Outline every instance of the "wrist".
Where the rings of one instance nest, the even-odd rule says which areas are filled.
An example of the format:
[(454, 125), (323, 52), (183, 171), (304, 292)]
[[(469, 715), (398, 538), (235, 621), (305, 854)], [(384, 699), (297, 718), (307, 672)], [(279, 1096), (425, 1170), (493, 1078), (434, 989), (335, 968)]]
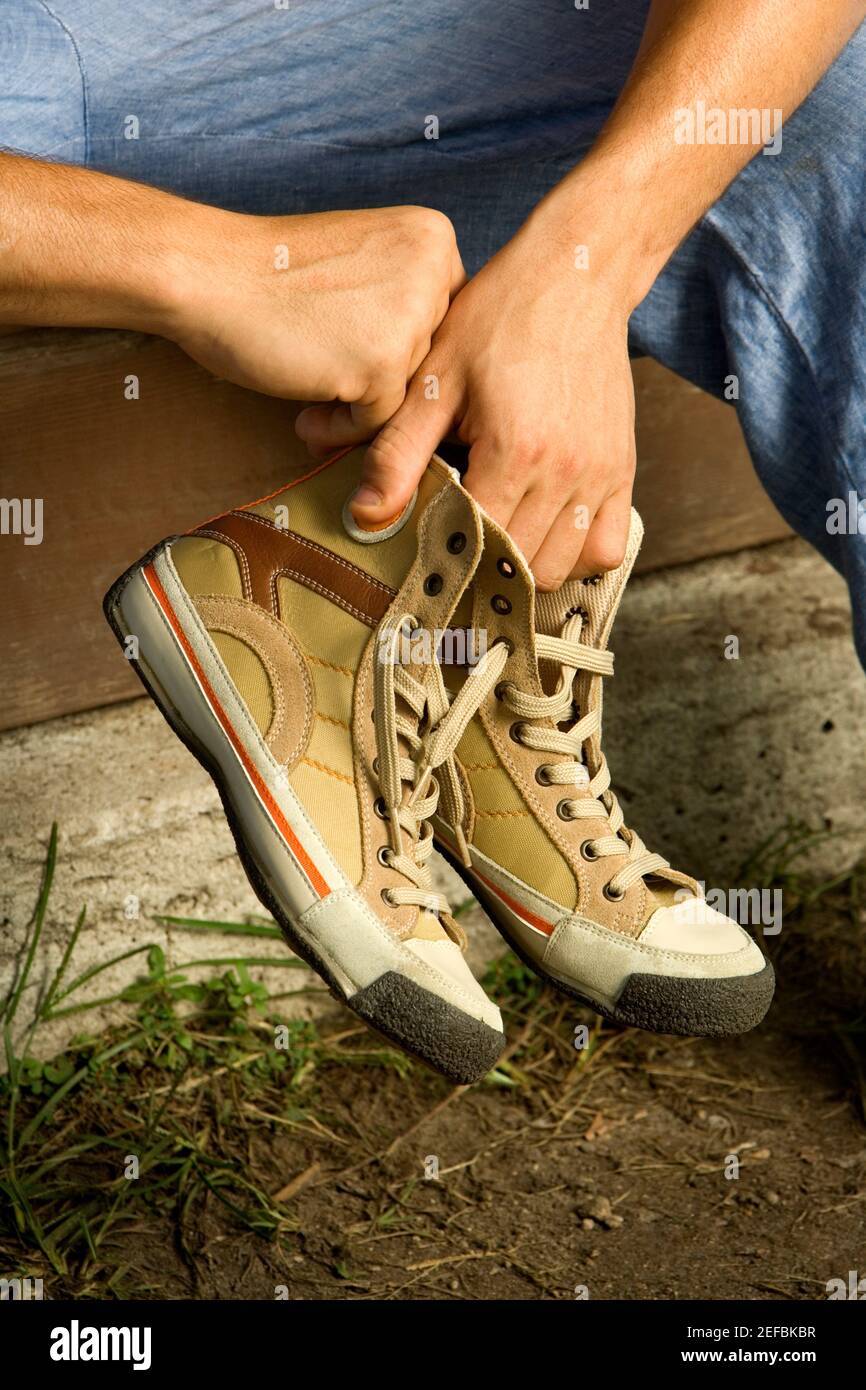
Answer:
[(605, 295), (627, 318), (646, 295), (678, 243), (678, 237), (669, 235), (663, 220), (651, 206), (648, 190), (640, 178), (630, 180), (626, 171), (590, 156), (560, 183), (536, 207), (525, 225), (534, 236), (552, 240), (570, 267), (585, 269), (595, 290)]
[(229, 216), (151, 188), (71, 166), (56, 166), (0, 153), (0, 180), (4, 185), (4, 255), (0, 260), (0, 322), (17, 326), (124, 328), (171, 336), (193, 282), (201, 245), (213, 239), (211, 223), (215, 216)]
[(171, 197), (145, 221), (139, 243), (140, 254), (129, 268), (124, 287), (128, 305), (129, 326), (173, 340), (186, 336), (203, 318), (225, 280), (226, 253), (236, 234), (235, 223), (244, 220), (238, 215), (205, 205)]

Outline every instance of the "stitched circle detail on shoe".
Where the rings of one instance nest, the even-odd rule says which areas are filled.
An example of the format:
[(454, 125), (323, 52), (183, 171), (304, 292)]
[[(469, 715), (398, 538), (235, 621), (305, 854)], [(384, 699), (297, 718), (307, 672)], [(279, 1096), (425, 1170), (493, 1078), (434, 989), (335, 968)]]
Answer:
[(403, 511), (392, 521), (379, 529), (370, 530), (360, 527), (353, 517), (350, 509), (351, 495), (345, 501), (342, 512), (342, 520), (345, 531), (353, 539), (363, 544), (376, 544), (389, 539), (398, 533), (406, 524), (412, 515), (417, 499), (418, 492), (417, 487)]

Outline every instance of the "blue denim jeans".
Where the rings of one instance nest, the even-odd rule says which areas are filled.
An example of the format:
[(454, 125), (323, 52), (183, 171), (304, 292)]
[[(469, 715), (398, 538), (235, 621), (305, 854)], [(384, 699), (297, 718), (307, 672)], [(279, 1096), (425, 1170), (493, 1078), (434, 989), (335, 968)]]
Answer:
[[(423, 4), (354, 0), (203, 0), (150, 0), (134, 7), (115, 0), (4, 0), (0, 6), (0, 145), (153, 183), (225, 207), (265, 214), (416, 202), (440, 208), (452, 218), (470, 273), (512, 235), (538, 200), (587, 150), (615, 100), (633, 61), (649, 0), (607, 0), (580, 11), (566, 0), (424, 0)], [(785, 128), (778, 154), (757, 154), (675, 254), (630, 322), (633, 349), (656, 358), (692, 382), (721, 397), (732, 374), (739, 380), (736, 407), (758, 475), (782, 514), (848, 579), (859, 655), (866, 665), (866, 538), (849, 509), (847, 528), (833, 525), (833, 504), (866, 495), (866, 36), (864, 25)]]

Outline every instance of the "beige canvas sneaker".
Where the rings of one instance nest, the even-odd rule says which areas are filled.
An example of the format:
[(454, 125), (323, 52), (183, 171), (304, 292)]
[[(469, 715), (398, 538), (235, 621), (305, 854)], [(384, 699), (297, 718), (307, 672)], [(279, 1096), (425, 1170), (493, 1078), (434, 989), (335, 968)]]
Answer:
[(673, 869), (624, 825), (601, 745), (602, 683), (614, 670), (607, 639), (642, 537), (641, 519), (633, 511), (627, 553), (620, 568), (590, 581), (569, 582), (556, 593), (536, 593), (523, 558), (500, 528), (484, 517), (484, 553), (458, 618), (486, 635), (490, 654), (510, 651), (496, 685), (467, 726), (456, 750), (464, 815), (449, 820), (443, 806), (434, 820), (438, 845), (463, 876), (513, 950), (547, 980), (617, 1022), (660, 1032), (709, 1036), (741, 1033), (757, 1025), (768, 1009), (775, 985), (772, 968), (750, 936), (735, 922), (709, 906), (695, 880)]
[(446, 629), (482, 552), (481, 516), (444, 463), (434, 460), (402, 517), (376, 534), (357, 531), (346, 505), (359, 479), (362, 449), (328, 461), (271, 497), (220, 516), (189, 534), (163, 541), (118, 580), (105, 598), (106, 616), (150, 694), (171, 726), (212, 776), (219, 790), (249, 880), (291, 945), (355, 1013), (397, 1044), (460, 1084), (478, 1080), (494, 1065), (504, 1043), (500, 1014), (471, 974), (462, 953), (463, 934), (430, 880), (431, 814), (441, 791), (449, 820), (463, 816), (453, 748), (471, 709), (488, 694), (498, 675), (499, 659), (477, 662), (451, 708), (430, 636)]

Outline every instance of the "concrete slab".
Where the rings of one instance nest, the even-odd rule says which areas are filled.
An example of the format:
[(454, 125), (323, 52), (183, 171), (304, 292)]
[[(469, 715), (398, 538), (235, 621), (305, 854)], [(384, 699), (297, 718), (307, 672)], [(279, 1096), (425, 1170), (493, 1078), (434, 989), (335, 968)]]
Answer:
[[(866, 842), (866, 687), (850, 641), (848, 600), (842, 581), (802, 541), (792, 540), (637, 578), (629, 587), (614, 636), (617, 670), (606, 703), (606, 749), (628, 820), (650, 845), (713, 886), (737, 884), (740, 865), (770, 834), (795, 818), (830, 831), (811, 853), (814, 866), (832, 872), (862, 856)], [(0, 823), (3, 827), (0, 888), (0, 989), (5, 990), (31, 915), (51, 822), (58, 821), (60, 838), (55, 888), (45, 930), (44, 972), (59, 956), (81, 906), (89, 913), (74, 962), (78, 972), (149, 941), (162, 945), (172, 966), (195, 957), (284, 953), (279, 943), (202, 938), (164, 927), (156, 919), (162, 915), (244, 921), (264, 915), (241, 872), (213, 785), (147, 702), (138, 700), (9, 732), (0, 737)], [(500, 940), (478, 909), (466, 917), (476, 969), (500, 952)], [(53, 1024), (38, 1047), (43, 1054), (111, 1014), (104, 1009)], [(142, 971), (141, 957), (97, 977), (90, 994), (103, 998)], [(268, 986), (281, 991), (305, 983), (299, 971), (266, 970)], [(454, 904), (467, 896), (460, 881), (443, 865), (439, 871)], [(325, 1001), (305, 996), (295, 1002), (294, 1012), (317, 1012)]]

